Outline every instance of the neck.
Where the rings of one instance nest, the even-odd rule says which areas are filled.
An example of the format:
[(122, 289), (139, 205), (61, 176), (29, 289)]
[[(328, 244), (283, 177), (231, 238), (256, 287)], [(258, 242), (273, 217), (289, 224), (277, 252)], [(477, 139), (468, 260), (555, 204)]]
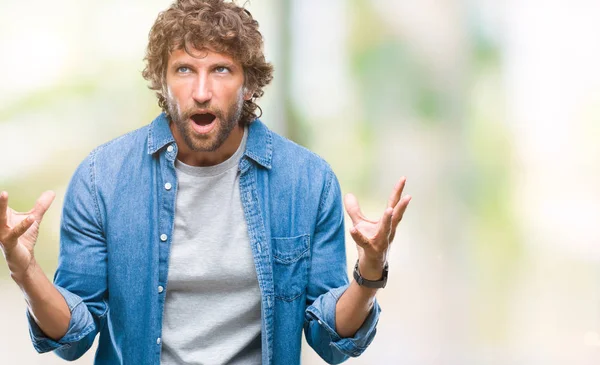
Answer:
[(217, 165), (225, 161), (235, 154), (241, 143), (244, 132), (244, 128), (237, 125), (235, 127), (222, 145), (218, 147), (215, 151), (205, 152), (191, 150), (185, 142), (182, 136), (180, 136), (176, 127), (171, 123), (170, 127), (178, 147), (178, 152), (177, 159), (187, 165), (201, 167)]

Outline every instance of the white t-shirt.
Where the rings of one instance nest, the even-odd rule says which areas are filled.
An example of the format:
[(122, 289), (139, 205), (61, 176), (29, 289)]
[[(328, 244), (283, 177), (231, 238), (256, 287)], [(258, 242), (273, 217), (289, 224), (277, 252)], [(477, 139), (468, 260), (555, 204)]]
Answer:
[(253, 365), (261, 364), (261, 296), (239, 190), (239, 178), (238, 163), (244, 152), (248, 133), (247, 127), (239, 148), (229, 159), (215, 166), (197, 167), (186, 165), (177, 160), (175, 164), (178, 181), (173, 236), (170, 252), (168, 278), (163, 318), (161, 364), (198, 364), (207, 365), (220, 364)]

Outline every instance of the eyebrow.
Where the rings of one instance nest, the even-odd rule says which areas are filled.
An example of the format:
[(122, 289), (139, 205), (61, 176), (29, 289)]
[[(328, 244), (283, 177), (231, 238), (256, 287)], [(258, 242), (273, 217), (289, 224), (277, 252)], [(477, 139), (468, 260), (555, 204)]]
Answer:
[[(236, 69), (236, 65), (233, 63), (226, 61), (218, 61), (210, 65), (211, 68), (222, 67), (226, 67), (232, 70)], [(186, 67), (192, 69), (196, 69), (193, 65), (188, 62), (184, 61), (176, 61), (172, 64), (171, 69), (176, 70), (181, 67)]]
[(194, 67), (187, 62), (183, 61), (176, 61), (172, 64), (171, 69), (176, 70), (181, 67), (185, 67), (192, 68)]
[(227, 61), (223, 61), (221, 62), (216, 62), (212, 65), (215, 67), (227, 67), (231, 69), (235, 69), (236, 68), (235, 64), (232, 63)]

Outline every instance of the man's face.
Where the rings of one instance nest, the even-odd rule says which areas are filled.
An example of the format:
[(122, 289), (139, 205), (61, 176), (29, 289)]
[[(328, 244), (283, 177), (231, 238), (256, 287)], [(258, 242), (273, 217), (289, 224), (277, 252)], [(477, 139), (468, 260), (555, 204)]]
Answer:
[(189, 149), (195, 152), (211, 152), (217, 150), (228, 138), (240, 119), (244, 100), (248, 100), (252, 95), (244, 89), (244, 74), (241, 64), (229, 56), (204, 49), (200, 51), (191, 48), (192, 57), (181, 48), (172, 52), (168, 61), (166, 76), (166, 89), (164, 93), (167, 101), (167, 109), (173, 123)]

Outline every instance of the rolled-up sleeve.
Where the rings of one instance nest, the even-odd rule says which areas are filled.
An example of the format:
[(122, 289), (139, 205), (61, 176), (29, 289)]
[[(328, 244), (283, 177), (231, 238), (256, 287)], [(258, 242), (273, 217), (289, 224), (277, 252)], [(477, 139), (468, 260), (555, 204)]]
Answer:
[(68, 329), (65, 335), (57, 341), (48, 338), (39, 327), (28, 309), (26, 313), (29, 325), (29, 333), (35, 349), (41, 353), (57, 350), (66, 351), (71, 347), (72, 343), (77, 342), (85, 337), (94, 330), (95, 324), (91, 315), (85, 304), (81, 298), (65, 289), (55, 285), (56, 288), (65, 299), (71, 313), (71, 317)]
[[(373, 307), (362, 325), (353, 337), (342, 338), (335, 330), (335, 321), (336, 305), (338, 300), (348, 287), (343, 287), (334, 289), (319, 297), (306, 311), (307, 321), (316, 321), (318, 326), (313, 325), (310, 329), (312, 338), (319, 338), (326, 341), (322, 345), (334, 347), (342, 354), (348, 357), (355, 357), (362, 354), (372, 341), (376, 333), (376, 328), (381, 310), (376, 298)], [(346, 359), (340, 358), (340, 362)]]

